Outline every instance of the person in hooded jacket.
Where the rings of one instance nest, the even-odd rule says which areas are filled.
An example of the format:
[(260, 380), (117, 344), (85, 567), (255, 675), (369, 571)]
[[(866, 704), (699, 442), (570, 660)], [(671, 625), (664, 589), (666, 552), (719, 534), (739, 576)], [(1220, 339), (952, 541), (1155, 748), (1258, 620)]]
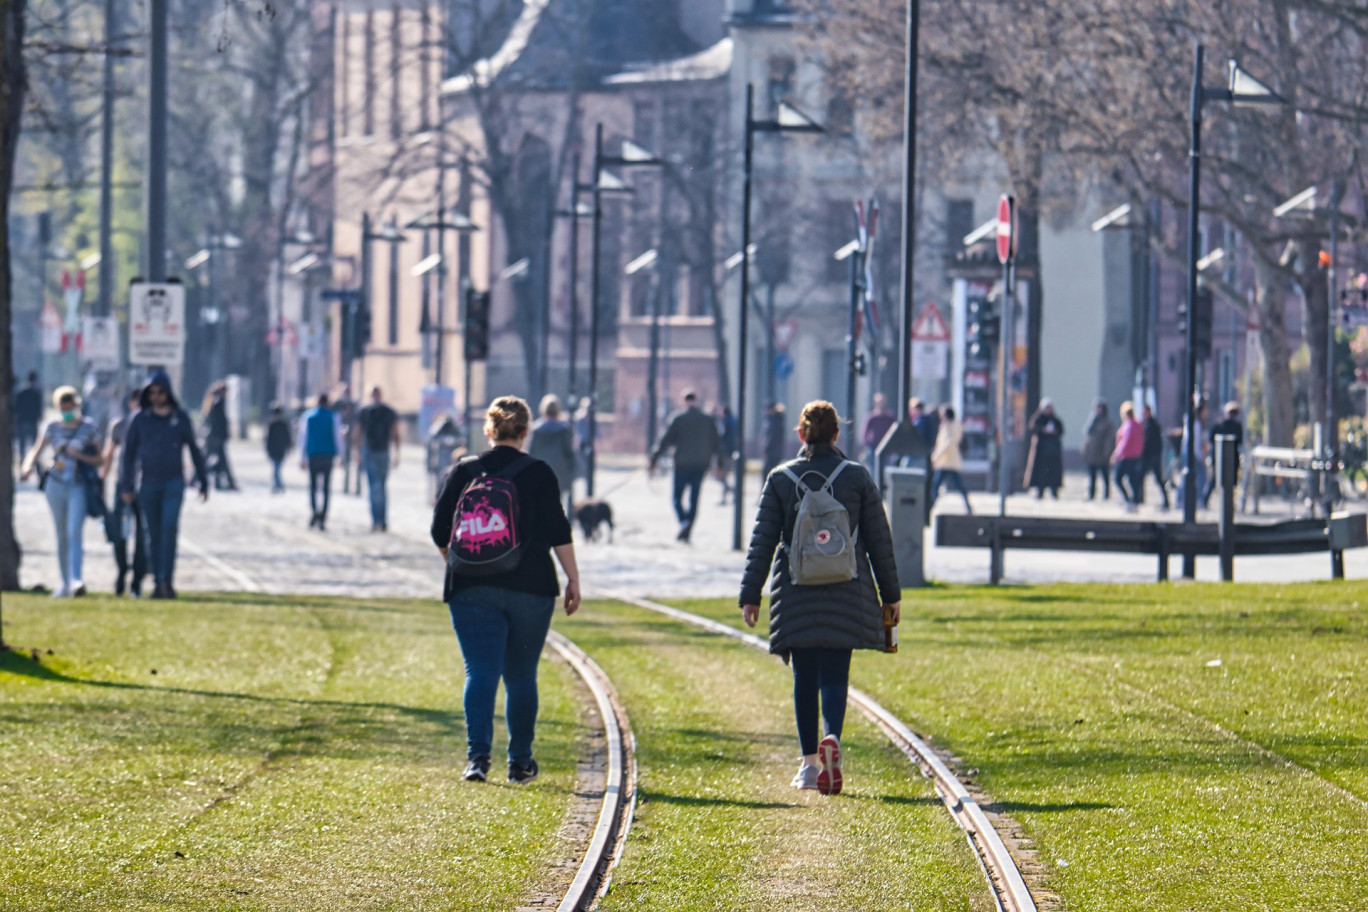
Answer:
[(143, 518), (148, 541), (148, 556), (155, 585), (152, 598), (175, 598), (174, 579), (179, 523), (185, 488), (183, 451), (188, 450), (195, 468), (194, 482), (198, 482), (200, 501), (207, 501), (209, 493), (208, 474), (204, 456), (196, 442), (192, 421), (174, 396), (169, 375), (162, 369), (152, 373), (142, 392), (139, 411), (132, 416), (125, 432), (119, 472), (118, 490), (125, 503), (137, 503)]
[[(848, 459), (838, 447), (839, 421), (835, 407), (821, 399), (805, 405), (797, 430), (803, 446), (797, 459), (781, 464), (767, 477), (748, 552), (739, 600), (746, 625), (756, 626), (763, 585), (770, 578), (769, 649), (793, 667), (795, 713), (802, 759), (791, 786), (836, 795), (842, 788), (840, 741), (847, 702), (850, 661), (854, 649), (885, 649), (885, 612), (896, 625), (900, 616), (900, 588), (890, 529), (876, 485), (865, 467)], [(799, 585), (791, 582), (787, 542), (791, 542), (800, 496), (790, 471), (811, 489), (824, 477), (849, 516), (857, 558), (857, 578), (825, 585)], [(818, 740), (819, 703), (826, 734)]]
[(541, 418), (532, 425), (528, 452), (533, 457), (545, 461), (555, 475), (568, 513), (572, 510), (572, 488), (575, 471), (575, 445), (573, 428), (563, 417), (560, 400), (555, 394), (548, 394), (542, 398), (539, 407)]

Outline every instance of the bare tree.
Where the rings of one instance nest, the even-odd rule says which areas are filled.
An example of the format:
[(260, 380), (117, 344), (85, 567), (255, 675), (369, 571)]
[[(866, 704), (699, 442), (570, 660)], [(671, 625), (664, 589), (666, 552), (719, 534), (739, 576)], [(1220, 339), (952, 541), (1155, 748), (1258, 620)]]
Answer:
[[(8, 223), (10, 194), (14, 181), (14, 162), (18, 143), (26, 86), (23, 46), (25, 30), (25, 0), (0, 0), (0, 344), (8, 358), (12, 348), (12, 287)], [(0, 371), (0, 591), (13, 591), (19, 588), (18, 572), (20, 555), (13, 523), (14, 486), (13, 446), (14, 418), (12, 411), (13, 377), (10, 370)], [(0, 649), (4, 648), (3, 620), (0, 616)]]

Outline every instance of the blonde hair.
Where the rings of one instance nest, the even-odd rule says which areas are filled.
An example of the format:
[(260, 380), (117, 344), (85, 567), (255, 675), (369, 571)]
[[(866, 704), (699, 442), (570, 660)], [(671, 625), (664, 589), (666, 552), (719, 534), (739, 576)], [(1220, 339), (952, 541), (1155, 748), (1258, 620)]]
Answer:
[(74, 387), (68, 385), (64, 385), (56, 388), (53, 392), (51, 401), (53, 408), (60, 410), (60, 404), (63, 399), (69, 398), (73, 400), (78, 408), (81, 403), (81, 398)]
[(836, 409), (830, 402), (823, 400), (815, 400), (804, 405), (797, 429), (806, 444), (825, 444), (834, 441), (839, 430), (839, 419)]
[(1135, 411), (1133, 403), (1129, 400), (1122, 403), (1119, 410), (1121, 416), (1134, 419), (1135, 415)]
[(503, 396), (494, 400), (487, 409), (484, 427), (485, 435), (492, 441), (505, 441), (518, 439), (527, 431), (531, 422), (530, 408), (524, 400), (516, 396)]

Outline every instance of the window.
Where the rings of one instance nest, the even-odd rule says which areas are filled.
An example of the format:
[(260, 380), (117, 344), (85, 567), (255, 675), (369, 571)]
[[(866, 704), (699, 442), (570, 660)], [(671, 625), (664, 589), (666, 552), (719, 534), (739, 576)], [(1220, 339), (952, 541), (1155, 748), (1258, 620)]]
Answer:
[(375, 27), (373, 10), (367, 10), (365, 17), (364, 34), (364, 46), (363, 135), (369, 136), (375, 133), (375, 109), (376, 79), (375, 54)]
[(786, 99), (791, 95), (793, 90), (796, 68), (793, 58), (778, 56), (770, 59), (767, 89), (767, 96), (769, 104), (769, 109), (772, 114), (777, 112), (778, 103)]
[(821, 276), (828, 282), (849, 282), (851, 259), (837, 260), (833, 254), (856, 237), (856, 232), (853, 202), (840, 200), (827, 200), (823, 207), (822, 223), (817, 234), (822, 247), (820, 254), (825, 265)]
[(339, 135), (344, 137), (349, 134), (350, 96), (350, 32), (351, 18), (344, 14), (342, 18), (341, 60), (339, 68), (341, 76), (340, 85), (340, 114)]
[(824, 127), (828, 134), (843, 137), (853, 135), (855, 114), (854, 94), (848, 81), (855, 68), (852, 61), (837, 61), (833, 67), (827, 83), (827, 103)]
[(390, 117), (390, 135), (392, 140), (398, 141), (403, 135), (403, 115), (401, 94), (402, 24), (401, 9), (396, 2), (391, 8), (390, 49), (391, 108)]
[(948, 199), (946, 205), (946, 246), (947, 254), (952, 256), (961, 250), (963, 238), (971, 233), (977, 226), (974, 220), (973, 201), (964, 199)]
[(418, 57), (420, 74), (419, 131), (427, 131), (430, 126), (429, 112), (431, 101), (431, 90), (430, 53), (432, 22), (431, 10), (428, 2), (423, 2), (421, 7), (420, 48)]

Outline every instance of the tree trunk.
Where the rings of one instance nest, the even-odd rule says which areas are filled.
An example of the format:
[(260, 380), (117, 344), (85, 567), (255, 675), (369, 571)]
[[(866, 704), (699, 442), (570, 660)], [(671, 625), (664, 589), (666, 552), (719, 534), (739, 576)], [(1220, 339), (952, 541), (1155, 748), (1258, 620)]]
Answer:
[[(8, 233), (9, 202), (14, 176), (14, 161), (19, 137), (26, 85), (23, 58), (23, 41), (26, 0), (0, 0), (0, 343), (11, 366), (13, 358), (10, 243)], [(19, 587), (20, 553), (14, 527), (14, 494), (12, 389), (13, 383), (12, 369), (0, 370), (0, 591), (16, 591)], [(0, 616), (0, 649), (4, 645), (3, 620)]]
[(1295, 423), (1293, 408), (1293, 390), (1290, 363), (1291, 355), (1286, 327), (1286, 296), (1283, 291), (1282, 273), (1272, 264), (1255, 257), (1256, 275), (1256, 304), (1260, 319), (1259, 337), (1264, 363), (1263, 391), (1265, 419), (1265, 444), (1275, 446), (1292, 446)]
[[(1302, 298), (1304, 335), (1309, 351), (1309, 370), (1310, 412), (1313, 421), (1326, 424), (1326, 341), (1328, 329), (1328, 273), (1324, 270), (1313, 266), (1298, 276), (1298, 283)], [(1315, 243), (1304, 245), (1303, 262), (1307, 262), (1306, 257), (1311, 257), (1313, 263), (1318, 249)]]

